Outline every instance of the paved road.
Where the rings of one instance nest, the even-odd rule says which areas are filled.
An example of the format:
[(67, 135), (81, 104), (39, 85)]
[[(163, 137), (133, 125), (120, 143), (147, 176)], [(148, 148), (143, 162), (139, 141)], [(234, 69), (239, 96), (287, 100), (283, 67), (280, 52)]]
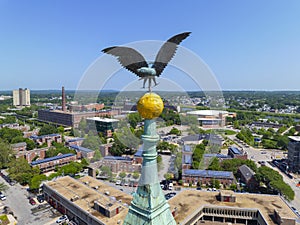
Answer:
[(39, 204), (33, 206), (29, 204), (28, 198), (28, 193), (25, 188), (24, 188), (18, 184), (11, 186), (5, 182), (5, 180), (0, 176), (0, 182), (4, 183), (9, 187), (5, 194), (7, 198), (3, 203), (7, 206), (9, 206), (18, 220), (18, 224), (25, 225), (40, 225), (49, 223), (50, 221), (54, 221), (59, 215), (56, 211), (51, 208), (47, 203)]

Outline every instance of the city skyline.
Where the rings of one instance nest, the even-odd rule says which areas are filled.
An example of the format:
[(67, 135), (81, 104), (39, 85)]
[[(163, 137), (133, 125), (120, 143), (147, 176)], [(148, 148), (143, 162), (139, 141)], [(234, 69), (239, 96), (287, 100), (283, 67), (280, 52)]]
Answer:
[[(21, 87), (26, 87), (32, 90), (59, 90), (63, 85), (68, 90), (76, 90), (85, 72), (94, 61), (103, 56), (101, 49), (115, 45), (124, 45), (135, 42), (147, 40), (157, 40), (162, 41), (179, 32), (192, 31), (191, 37), (183, 43), (183, 47), (193, 52), (201, 58), (214, 74), (222, 90), (299, 90), (300, 75), (300, 67), (297, 61), (300, 56), (300, 17), (299, 13), (300, 5), (299, 1), (289, 1), (284, 3), (280, 1), (249, 1), (245, 2), (233, 1), (222, 2), (212, 1), (202, 1), (175, 5), (172, 1), (160, 2), (156, 1), (147, 6), (139, 7), (140, 2), (132, 1), (128, 4), (121, 2), (114, 1), (103, 4), (97, 1), (90, 1), (84, 4), (79, 2), (61, 1), (42, 1), (16, 2), (0, 1), (0, 26), (4, 32), (0, 39), (1, 58), (0, 63), (0, 70), (1, 78), (0, 90), (11, 90)], [(129, 84), (132, 79), (130, 74), (124, 69), (120, 69), (104, 89), (123, 90), (124, 83)], [(180, 80), (181, 89), (196, 91), (198, 89), (189, 80), (179, 79), (182, 75), (175, 67), (166, 70), (162, 77), (175, 73), (173, 81)]]

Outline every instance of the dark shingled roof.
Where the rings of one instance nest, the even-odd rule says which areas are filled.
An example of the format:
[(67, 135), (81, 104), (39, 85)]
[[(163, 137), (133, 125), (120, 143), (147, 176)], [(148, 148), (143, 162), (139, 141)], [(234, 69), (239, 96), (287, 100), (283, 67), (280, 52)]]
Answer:
[(253, 170), (246, 165), (243, 165), (239, 167), (239, 170), (243, 177), (248, 181), (250, 178), (251, 180), (252, 175), (253, 177), (254, 175), (255, 174)]

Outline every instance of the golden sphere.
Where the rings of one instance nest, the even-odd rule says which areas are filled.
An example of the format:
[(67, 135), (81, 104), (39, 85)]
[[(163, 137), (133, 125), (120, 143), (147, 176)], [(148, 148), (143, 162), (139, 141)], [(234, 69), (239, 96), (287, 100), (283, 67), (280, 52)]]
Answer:
[(159, 116), (162, 112), (164, 107), (163, 102), (160, 96), (154, 93), (146, 93), (146, 94), (142, 96), (139, 100), (137, 104), (137, 109), (139, 113), (143, 118), (147, 119), (151, 119), (159, 117)]

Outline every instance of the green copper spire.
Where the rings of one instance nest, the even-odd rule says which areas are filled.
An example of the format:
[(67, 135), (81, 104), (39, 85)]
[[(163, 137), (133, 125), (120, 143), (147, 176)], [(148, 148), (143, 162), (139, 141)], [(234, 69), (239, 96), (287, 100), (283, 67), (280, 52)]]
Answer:
[[(163, 106), (162, 104), (157, 104), (157, 99), (158, 95), (151, 93), (155, 96), (150, 96), (147, 94), (141, 98), (138, 109), (141, 115), (145, 115), (149, 118), (144, 121), (144, 134), (142, 135), (143, 145), (143, 159), (142, 172), (137, 190), (133, 197), (128, 213), (124, 221), (123, 225), (177, 225), (170, 211), (170, 207), (166, 200), (158, 179), (157, 168), (157, 154), (156, 147), (159, 137), (156, 132), (156, 124), (155, 117), (159, 115), (161, 113)], [(159, 112), (156, 116), (156, 110), (161, 110)], [(155, 106), (160, 106), (159, 109)]]

